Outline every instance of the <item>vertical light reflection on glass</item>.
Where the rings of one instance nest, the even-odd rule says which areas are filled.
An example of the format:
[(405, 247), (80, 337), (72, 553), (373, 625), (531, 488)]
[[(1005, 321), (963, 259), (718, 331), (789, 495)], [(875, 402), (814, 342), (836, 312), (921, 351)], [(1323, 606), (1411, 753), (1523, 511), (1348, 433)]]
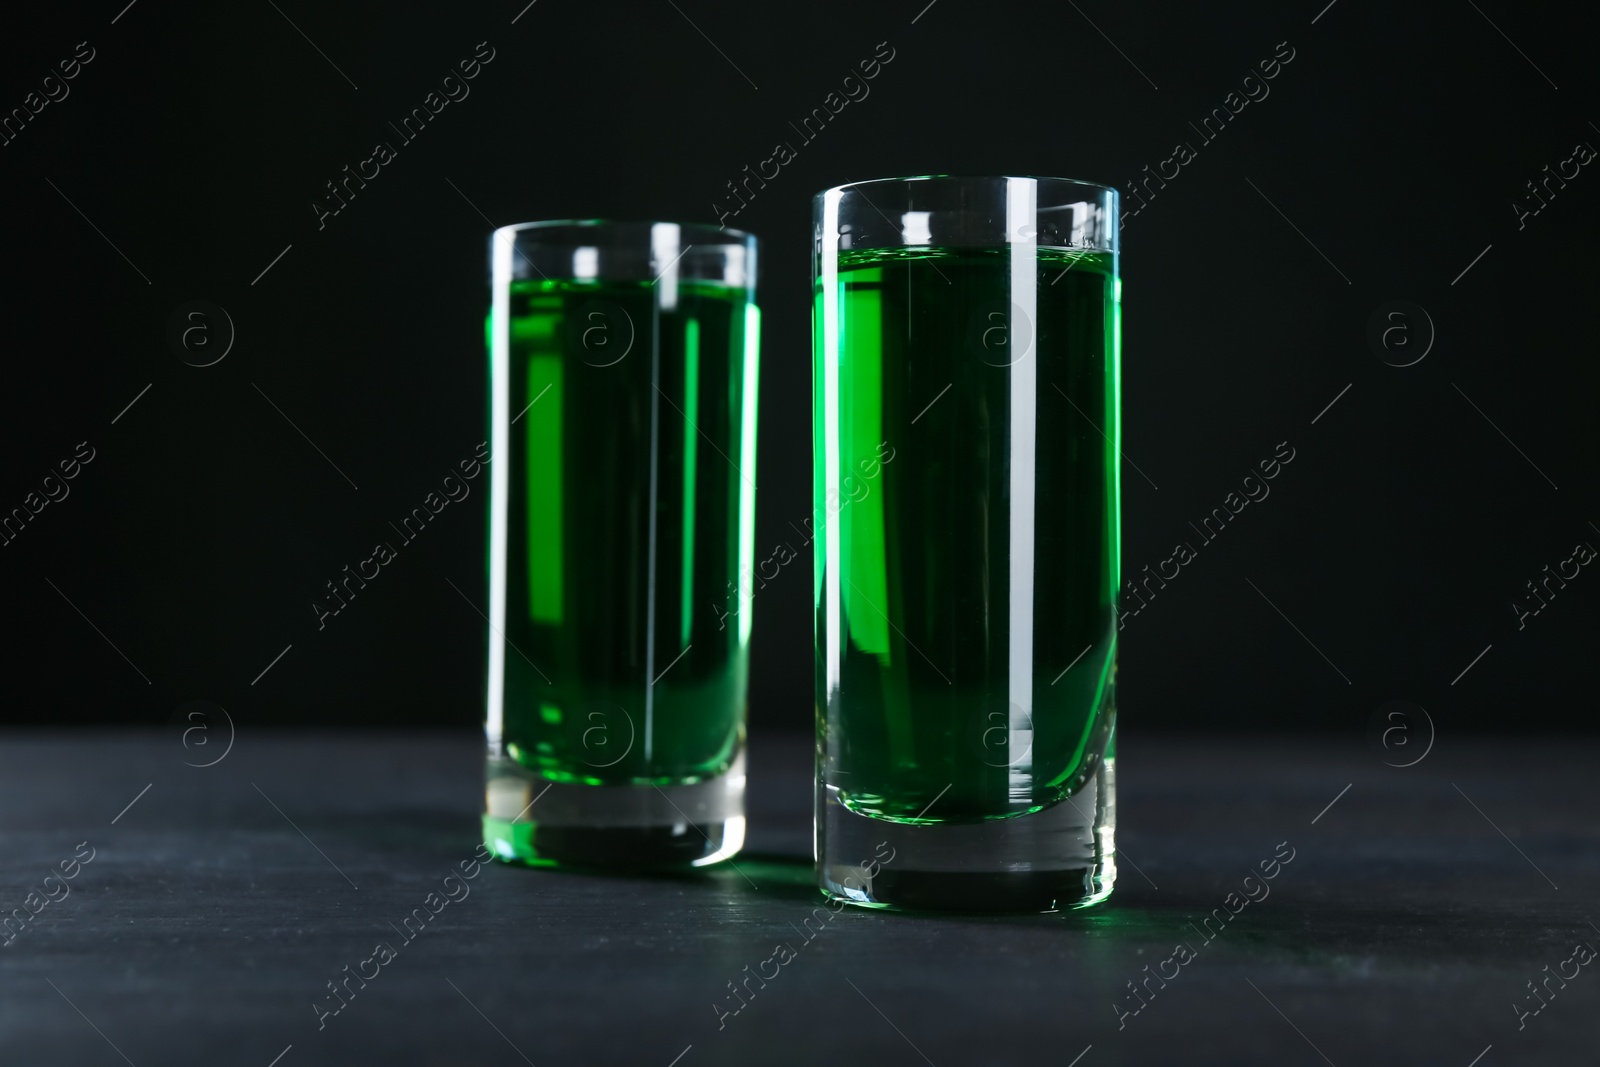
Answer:
[(692, 598), (695, 555), (696, 481), (698, 436), (699, 359), (699, 321), (691, 317), (685, 322), (685, 357), (684, 382), (685, 414), (683, 460), (681, 599), (680, 644), (688, 645), (692, 618)]
[(739, 515), (740, 648), (748, 647), (752, 624), (751, 598), (753, 594), (757, 420), (759, 372), (760, 309), (755, 303), (746, 303), (744, 344), (743, 382), (741, 395), (740, 452)]
[(510, 428), (510, 286), (514, 275), (512, 258), (516, 233), (512, 230), (498, 230), (492, 243), (493, 302), (491, 316), (491, 440), (488, 575), (489, 597), (489, 665), (487, 681), (486, 738), (490, 751), (499, 753), (503, 735), (507, 549), (507, 521), (509, 505)]
[[(825, 194), (821, 239), (820, 280), (822, 301), (824, 433), (823, 458), (824, 500), (838, 500), (840, 488), (840, 432), (839, 409), (840, 315), (838, 274), (840, 190), (831, 190)], [(824, 510), (824, 521), (825, 691), (818, 695), (831, 707), (837, 699), (840, 680), (841, 552), (838, 526)]]
[[(1009, 245), (1011, 320), (1007, 341), (1013, 346), (1027, 345), (1020, 355), (1010, 347), (1008, 407), (1010, 485), (1009, 500), (1009, 590), (1008, 657), (1009, 743), (1016, 748), (1031, 741), (1031, 714), (1033, 710), (1034, 549), (1037, 370), (1037, 252), (1036, 181), (1028, 178), (1006, 179), (1006, 234)], [(1018, 788), (1017, 777), (1031, 777), (1031, 759), (1013, 752), (1012, 787)]]
[(654, 757), (654, 694), (656, 675), (656, 631), (658, 568), (657, 551), (659, 498), (660, 426), (660, 332), (662, 312), (676, 310), (678, 300), (680, 226), (670, 223), (656, 223), (651, 225), (651, 263), (658, 271), (652, 283), (651, 370), (649, 457), (646, 602), (645, 613), (646, 624), (643, 753), (647, 762)]
[(573, 277), (578, 280), (593, 280), (598, 277), (599, 251), (597, 247), (586, 246), (573, 249), (572, 269)]

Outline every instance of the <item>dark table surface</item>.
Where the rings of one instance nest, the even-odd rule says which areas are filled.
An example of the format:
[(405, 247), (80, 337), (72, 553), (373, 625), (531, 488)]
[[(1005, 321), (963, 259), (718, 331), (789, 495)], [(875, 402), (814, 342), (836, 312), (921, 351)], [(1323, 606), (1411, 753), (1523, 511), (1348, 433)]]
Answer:
[[(1600, 969), (1570, 962), (1580, 941), (1600, 946), (1594, 741), (1442, 739), (1417, 766), (1391, 768), (1356, 740), (1124, 736), (1119, 748), (1120, 880), (1108, 906), (1056, 915), (981, 917), (909, 916), (847, 908), (806, 942), (800, 927), (819, 901), (810, 872), (810, 761), (804, 737), (753, 738), (750, 846), (734, 866), (667, 880), (486, 867), (407, 944), (394, 929), (475, 849), (482, 745), (461, 735), (276, 735), (241, 737), (220, 763), (167, 735), (9, 734), (0, 738), (0, 912), (32, 915), (0, 952), (0, 1064), (12, 1065), (321, 1064), (535, 1065), (840, 1063), (969, 1065), (1242, 1064), (1592, 1064), (1600, 1059)], [(1191, 926), (1218, 907), (1285, 841), (1294, 853), (1261, 900), (1247, 904), (1208, 942)], [(382, 940), (400, 951), (321, 1028), (314, 1006)], [(799, 951), (735, 1016), (728, 984), (760, 968), (782, 941)], [(1149, 967), (1172, 975), (1137, 1014), (1128, 986)], [(1166, 962), (1181, 942), (1194, 953), (1182, 967)], [(65, 861), (74, 879), (44, 882)]]

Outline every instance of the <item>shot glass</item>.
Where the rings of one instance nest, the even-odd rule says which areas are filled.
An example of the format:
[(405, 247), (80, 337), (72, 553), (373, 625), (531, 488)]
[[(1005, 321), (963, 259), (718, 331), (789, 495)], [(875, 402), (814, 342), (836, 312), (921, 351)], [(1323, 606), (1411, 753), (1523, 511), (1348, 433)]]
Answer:
[(931, 176), (849, 183), (814, 198), (814, 497), (819, 512), (832, 516), (816, 542), (815, 652), (817, 719), (816, 849), (822, 890), (852, 903), (905, 908), (1050, 911), (1103, 901), (1114, 886), (1116, 593), (1119, 585), (1120, 302), (1117, 192), (1108, 187), (1055, 178)]
[(757, 242), (751, 235), (706, 225), (585, 221), (538, 222), (499, 228), (490, 239), (492, 306), (488, 319), (490, 464), (485, 841), (499, 858), (536, 865), (674, 867), (706, 865), (737, 853), (744, 839), (744, 755), (755, 487), (759, 314), (755, 301)]

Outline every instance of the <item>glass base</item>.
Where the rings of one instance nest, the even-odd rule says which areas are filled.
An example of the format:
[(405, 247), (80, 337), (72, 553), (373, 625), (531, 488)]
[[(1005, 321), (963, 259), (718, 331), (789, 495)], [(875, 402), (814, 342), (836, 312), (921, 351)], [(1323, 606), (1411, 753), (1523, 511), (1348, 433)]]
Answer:
[(745, 832), (744, 799), (746, 776), (742, 751), (724, 774), (691, 784), (655, 786), (650, 784), (588, 785), (552, 782), (512, 760), (492, 755), (488, 760), (483, 839), (498, 859), (531, 865), (640, 870), (678, 869), (708, 865), (731, 857), (743, 847)]
[(1110, 896), (1115, 880), (1115, 758), (1108, 759), (1076, 795), (1032, 814), (976, 823), (918, 824), (885, 821), (854, 813), (839, 802), (835, 788), (819, 785), (819, 882), (826, 895), (867, 907), (920, 910), (1052, 912), (1095, 905)]

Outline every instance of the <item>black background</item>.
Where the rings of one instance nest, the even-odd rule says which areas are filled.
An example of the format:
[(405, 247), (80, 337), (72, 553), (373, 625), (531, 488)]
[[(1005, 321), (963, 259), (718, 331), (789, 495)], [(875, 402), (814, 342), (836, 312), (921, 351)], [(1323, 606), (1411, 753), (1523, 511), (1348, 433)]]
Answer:
[[(1154, 565), (1283, 440), (1296, 460), (1123, 631), (1120, 704), (1130, 726), (1364, 730), (1375, 708), (1395, 698), (1426, 706), (1442, 728), (1589, 728), (1597, 593), (1588, 568), (1520, 631), (1510, 600), (1581, 541), (1595, 543), (1593, 249), (1600, 180), (1588, 166), (1520, 230), (1512, 203), (1581, 141), (1596, 144), (1591, 23), (1565, 4), (1238, 3), (1134, 9), (1097, 0), (1062, 3), (593, 3), (483, 5), (111, 2), (53, 7), (0, 38), (0, 108), (14, 108), (85, 39), (96, 57), (0, 154), (5, 386), (0, 398), (0, 510), (10, 511), (85, 440), (96, 457), (0, 554), (7, 631), (0, 661), (0, 717), (11, 723), (161, 723), (189, 699), (217, 701), (243, 725), (473, 725), (481, 719), (483, 621), (451, 583), (482, 604), (483, 481), (321, 632), (309, 603), (484, 438), (482, 326), (490, 223), (591, 216), (711, 222), (725, 183), (762, 158), (884, 40), (895, 59), (734, 221), (764, 239), (758, 559), (810, 512), (809, 199), (819, 189), (851, 180), (931, 172), (1053, 174), (1126, 185), (1187, 140), (1199, 154), (1140, 211), (1124, 197), (1124, 452), (1124, 569)], [(811, 718), (811, 586), (802, 563), (786, 569), (757, 599), (750, 713), (755, 730)], [(323, 230), (310, 205), (483, 40), (494, 61)], [(182, 363), (166, 341), (172, 312), (195, 298), (226, 307), (238, 335), (226, 359), (205, 369)], [(1425, 307), (1438, 336), (1420, 364), (1387, 366), (1365, 340), (1372, 313), (1401, 298)], [(1211, 145), (1191, 129), (1282, 43), (1295, 57)]]

